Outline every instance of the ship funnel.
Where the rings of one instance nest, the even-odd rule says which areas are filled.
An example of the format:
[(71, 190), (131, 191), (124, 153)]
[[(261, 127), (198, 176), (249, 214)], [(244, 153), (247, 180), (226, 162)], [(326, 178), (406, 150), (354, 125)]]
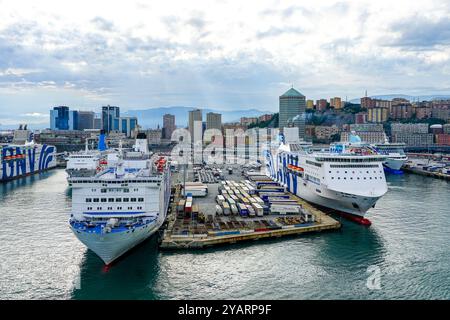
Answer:
[(147, 137), (145, 133), (138, 133), (136, 138), (135, 145), (134, 147), (135, 151), (139, 151), (143, 153), (143, 154), (147, 154), (149, 153)]
[(98, 144), (98, 149), (99, 151), (103, 151), (107, 150), (105, 134), (105, 131), (101, 129)]

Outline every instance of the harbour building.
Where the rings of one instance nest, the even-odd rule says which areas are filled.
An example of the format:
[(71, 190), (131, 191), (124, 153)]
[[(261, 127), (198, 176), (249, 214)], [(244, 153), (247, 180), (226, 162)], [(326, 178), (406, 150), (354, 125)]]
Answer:
[(375, 123), (382, 123), (387, 121), (388, 119), (389, 113), (389, 109), (385, 107), (375, 107), (373, 108), (369, 108), (368, 111), (368, 116), (367, 118), (368, 122)]
[(330, 106), (334, 108), (335, 109), (341, 109), (342, 107), (342, 101), (340, 97), (335, 97), (330, 99)]
[(295, 89), (291, 88), (279, 97), (279, 128), (281, 132), (285, 127), (297, 127), (299, 134), (299, 138), (304, 139), (305, 135), (305, 115), (306, 101), (305, 96)]

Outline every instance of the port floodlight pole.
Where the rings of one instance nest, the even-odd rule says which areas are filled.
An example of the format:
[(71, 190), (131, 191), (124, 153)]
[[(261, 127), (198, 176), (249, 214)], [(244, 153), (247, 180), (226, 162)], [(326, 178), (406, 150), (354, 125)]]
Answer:
[(186, 195), (186, 182), (187, 168), (188, 164), (186, 163), (187, 164), (183, 164), (183, 196), (185, 199)]

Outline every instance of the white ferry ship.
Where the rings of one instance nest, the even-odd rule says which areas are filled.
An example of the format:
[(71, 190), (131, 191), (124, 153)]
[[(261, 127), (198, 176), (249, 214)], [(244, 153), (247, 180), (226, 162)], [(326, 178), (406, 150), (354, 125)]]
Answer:
[(281, 143), (278, 148), (272, 148), (272, 152), (266, 152), (266, 167), (268, 176), (285, 186), (287, 190), (312, 203), (336, 210), (347, 215), (353, 220), (365, 224), (371, 224), (368, 220), (363, 218), (365, 214), (388, 190), (383, 167), (386, 157), (377, 153), (374, 149), (360, 141), (359, 137), (354, 137), (350, 143), (339, 143), (331, 145), (329, 150), (313, 151), (310, 143)]
[(57, 166), (56, 157), (56, 146), (38, 144), (33, 141), (31, 132), (27, 130), (26, 126), (14, 131), (14, 139), (12, 144), (0, 144), (0, 182), (4, 182), (42, 172)]
[(85, 151), (71, 153), (67, 158), (66, 173), (71, 177), (81, 177), (92, 176), (99, 172), (107, 163), (106, 158), (108, 153), (112, 152), (106, 148), (106, 140), (104, 131), (102, 130), (99, 135), (98, 148), (89, 150), (88, 140), (86, 140)]
[(406, 162), (408, 158), (404, 151), (405, 143), (390, 143), (386, 140), (385, 143), (375, 144), (373, 146), (378, 153), (387, 156), (386, 160), (383, 164), (389, 171), (398, 172)]
[(79, 240), (102, 259), (105, 264), (109, 264), (140, 243), (147, 239), (159, 229), (165, 220), (171, 194), (170, 179), (170, 171), (164, 158), (149, 155), (146, 138), (140, 135), (133, 150), (122, 150), (115, 156), (109, 153), (106, 168), (90, 177), (76, 176), (69, 176), (68, 181), (72, 191), (72, 214), (69, 222), (72, 230)]

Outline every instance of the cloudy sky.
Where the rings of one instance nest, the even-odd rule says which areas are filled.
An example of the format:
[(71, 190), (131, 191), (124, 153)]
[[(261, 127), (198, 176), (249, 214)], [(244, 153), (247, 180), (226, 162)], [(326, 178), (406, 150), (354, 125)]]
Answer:
[(411, 95), (450, 94), (450, 1), (391, 0), (387, 1), (275, 1), (271, 0), (243, 1), (210, 0), (204, 1), (156, 1), (42, 0), (36, 1), (0, 0), (0, 127), (26, 120), (30, 123), (48, 123), (48, 109), (55, 105), (64, 105), (83, 110), (97, 110), (104, 104), (118, 105), (124, 110), (129, 109), (177, 105), (206, 107), (227, 110), (246, 108), (276, 111), (279, 97), (292, 84), (309, 98), (340, 96), (350, 99), (362, 96), (367, 88), (369, 95), (402, 93)]

